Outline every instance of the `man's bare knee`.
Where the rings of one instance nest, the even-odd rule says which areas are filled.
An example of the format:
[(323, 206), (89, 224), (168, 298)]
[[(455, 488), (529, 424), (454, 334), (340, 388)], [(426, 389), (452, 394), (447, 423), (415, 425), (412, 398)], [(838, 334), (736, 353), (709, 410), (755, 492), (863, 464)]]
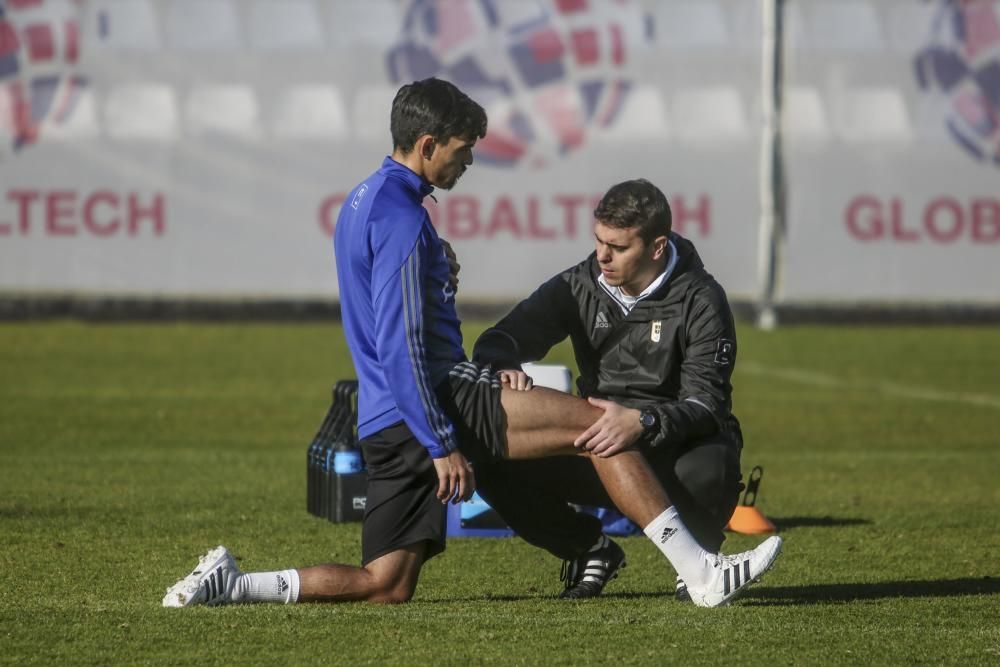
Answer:
[(397, 604), (408, 602), (413, 597), (422, 565), (427, 543), (422, 542), (417, 544), (407, 546), (381, 557), (370, 563), (364, 568), (370, 576), (370, 587), (367, 600), (374, 603)]
[(401, 604), (411, 600), (415, 591), (417, 580), (417, 576), (409, 576), (409, 572), (394, 569), (388, 570), (373, 570), (369, 569), (371, 585), (370, 592), (367, 598), (368, 602), (388, 604)]
[(415, 591), (415, 585), (409, 585), (401, 584), (399, 585), (390, 585), (382, 587), (376, 587), (368, 599), (369, 602), (383, 604), (400, 604), (408, 602), (412, 599)]

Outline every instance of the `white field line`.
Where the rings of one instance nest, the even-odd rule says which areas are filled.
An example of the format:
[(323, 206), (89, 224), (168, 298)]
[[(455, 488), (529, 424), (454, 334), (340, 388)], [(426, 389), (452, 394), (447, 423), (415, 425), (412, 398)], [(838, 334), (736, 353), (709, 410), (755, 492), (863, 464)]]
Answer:
[(996, 409), (1000, 409), (1000, 397), (994, 395), (944, 391), (929, 388), (882, 381), (849, 381), (829, 374), (794, 368), (771, 367), (754, 362), (741, 362), (737, 364), (740, 370), (757, 376), (775, 378), (801, 384), (826, 388), (848, 388), (899, 397), (938, 402), (960, 403)]

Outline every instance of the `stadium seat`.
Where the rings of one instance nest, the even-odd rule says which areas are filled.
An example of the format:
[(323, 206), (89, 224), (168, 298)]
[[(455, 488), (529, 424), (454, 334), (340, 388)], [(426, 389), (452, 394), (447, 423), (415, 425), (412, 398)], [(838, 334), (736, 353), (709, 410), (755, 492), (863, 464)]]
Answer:
[(638, 85), (630, 91), (617, 119), (611, 127), (595, 136), (598, 141), (604, 140), (615, 141), (633, 141), (640, 142), (665, 140), (668, 136), (667, 111), (659, 87), (651, 85)]
[(305, 139), (330, 140), (342, 140), (348, 135), (346, 114), (342, 98), (338, 90), (332, 86), (321, 84), (304, 84), (291, 87), (279, 94), (271, 121), (272, 135), (278, 138), (297, 140)]
[(549, 388), (568, 393), (572, 393), (572, 374), (568, 367), (562, 365), (531, 363), (526, 363), (521, 366), (525, 373), (531, 377), (534, 385)]
[(866, 143), (903, 142), (912, 140), (912, 129), (903, 95), (898, 89), (884, 86), (867, 86), (843, 91), (832, 102), (835, 112), (835, 126), (838, 134), (842, 140), (852, 143)]
[(821, 96), (815, 88), (807, 86), (794, 86), (786, 89), (784, 93), (782, 114), (783, 120), (782, 130), (792, 148), (801, 143), (811, 145), (826, 142), (830, 137), (830, 128), (826, 110)]
[(657, 43), (664, 49), (682, 51), (726, 48), (730, 46), (730, 38), (725, 15), (718, 3), (713, 0), (662, 0), (657, 2), (654, 17), (654, 32)]
[(104, 106), (104, 125), (108, 136), (115, 139), (163, 142), (176, 140), (179, 132), (177, 104), (175, 92), (171, 86), (163, 83), (128, 83), (114, 87), (108, 94)]
[(98, 137), (100, 130), (94, 91), (88, 88), (84, 88), (80, 92), (72, 112), (62, 123), (50, 123), (45, 130), (46, 139), (66, 141), (84, 140)]
[(196, 51), (233, 51), (241, 45), (241, 36), (238, 18), (235, 8), (230, 0), (174, 0), (168, 6), (166, 24), (169, 45), (174, 49)]
[(85, 10), (81, 33), (81, 37), (88, 52), (105, 50), (146, 52), (158, 50), (161, 45), (161, 37), (155, 9), (149, 0), (93, 0), (84, 6)]
[(700, 88), (682, 89), (675, 93), (671, 109), (672, 129), (679, 140), (700, 143), (719, 143), (745, 139), (748, 135), (748, 126), (746, 114), (740, 92), (734, 87), (720, 85)]
[(386, 48), (396, 40), (401, 32), (403, 19), (397, 3), (390, 0), (364, 0), (364, 2), (333, 2), (329, 4), (330, 24), (329, 34), (330, 46), (334, 48), (349, 49), (358, 46), (370, 46), (378, 48)]
[(396, 87), (384, 85), (367, 85), (359, 88), (354, 99), (352, 116), (353, 120), (354, 134), (359, 138), (367, 141), (384, 142), (389, 140), (390, 114), (392, 103), (396, 93)]
[(320, 20), (313, 0), (255, 0), (250, 12), (248, 32), (253, 48), (263, 51), (315, 51), (323, 48), (324, 38)]
[(810, 42), (817, 50), (843, 52), (872, 53), (885, 49), (885, 41), (878, 13), (873, 5), (863, 0), (814, 0), (803, 5), (808, 10)]
[(246, 139), (258, 138), (261, 134), (258, 106), (254, 90), (250, 86), (237, 84), (196, 86), (189, 95), (185, 107), (185, 130), (192, 135), (213, 134), (226, 135)]

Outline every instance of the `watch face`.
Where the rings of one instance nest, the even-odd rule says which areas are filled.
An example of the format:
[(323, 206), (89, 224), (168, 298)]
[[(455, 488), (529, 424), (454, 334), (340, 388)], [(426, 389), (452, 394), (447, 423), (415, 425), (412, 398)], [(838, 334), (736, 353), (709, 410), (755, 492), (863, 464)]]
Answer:
[(642, 412), (640, 416), (640, 421), (643, 426), (647, 428), (654, 426), (656, 423), (656, 417), (654, 413), (648, 412)]

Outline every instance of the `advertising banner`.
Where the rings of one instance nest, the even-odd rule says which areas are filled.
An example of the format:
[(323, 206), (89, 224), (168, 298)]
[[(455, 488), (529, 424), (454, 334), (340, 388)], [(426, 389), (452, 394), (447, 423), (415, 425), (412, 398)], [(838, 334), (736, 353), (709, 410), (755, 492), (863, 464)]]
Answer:
[(954, 303), (993, 304), (1000, 302), (1000, 3), (992, 0), (918, 2), (903, 0), (873, 2), (800, 0), (786, 4), (785, 132), (788, 213), (786, 242), (781, 269), (780, 296), (786, 302)]
[[(337, 299), (331, 233), (345, 193), (371, 173), (391, 150), (389, 115), (393, 95), (402, 83), (432, 75), (452, 80), (487, 109), (491, 129), (475, 150), (475, 164), (454, 189), (425, 200), (441, 235), (452, 242), (463, 266), (459, 302), (513, 301), (592, 250), (592, 207), (610, 184), (644, 176), (668, 194), (678, 232), (694, 241), (707, 266), (734, 299), (756, 300), (767, 268), (759, 266), (762, 2), (751, 0), (0, 0), (0, 294), (242, 299)], [(1000, 261), (1000, 0), (787, 0), (783, 5), (782, 147), (785, 214), (779, 237), (776, 303), (997, 303)]]
[(433, 75), (453, 81), (488, 110), (491, 131), (475, 150), (476, 163), (457, 186), (426, 201), (441, 235), (452, 242), (463, 266), (460, 299), (485, 302), (515, 300), (592, 250), (593, 206), (609, 185), (642, 176), (661, 187), (673, 203), (676, 230), (694, 240), (708, 266), (733, 294), (751, 296), (757, 288), (756, 244), (758, 144), (754, 108), (759, 68), (759, 7), (756, 1), (694, 2), (547, 0), (364, 0), (1, 0), (0, 24), (0, 291), (9, 294), (85, 294), (167, 297), (335, 299), (337, 286), (330, 235), (345, 193), (374, 170), (391, 150), (389, 115), (393, 93), (405, 82)]

